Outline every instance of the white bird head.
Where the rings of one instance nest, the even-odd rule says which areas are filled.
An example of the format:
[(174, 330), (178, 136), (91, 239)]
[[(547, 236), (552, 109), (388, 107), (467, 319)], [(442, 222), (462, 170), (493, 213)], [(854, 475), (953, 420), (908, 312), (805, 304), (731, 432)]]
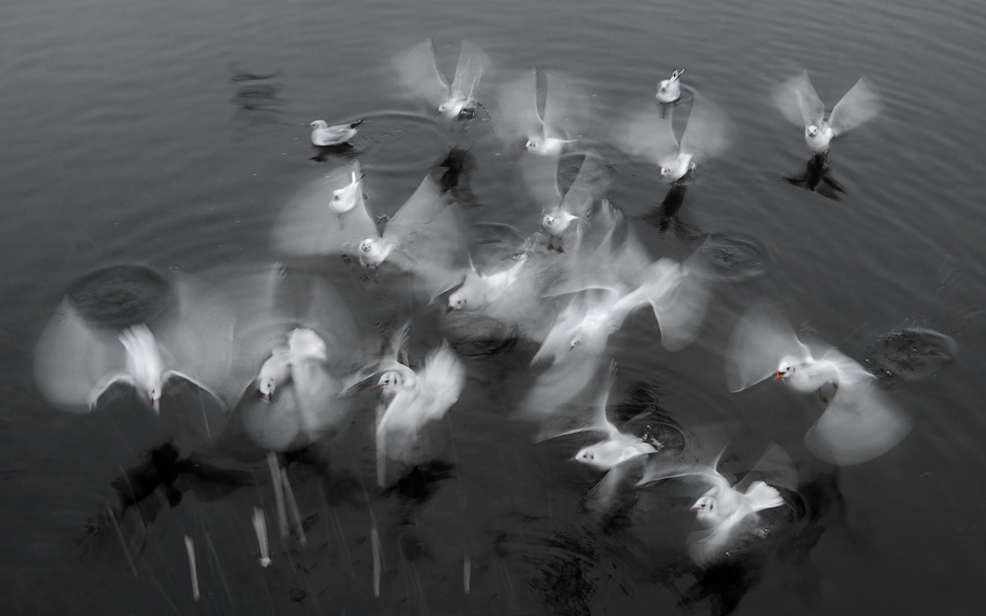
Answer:
[(548, 233), (554, 236), (560, 236), (566, 231), (570, 223), (578, 217), (565, 211), (558, 211), (557, 213), (547, 214), (542, 218), (541, 223), (544, 230)]
[(160, 408), (161, 386), (159, 383), (155, 383), (148, 388), (147, 393), (150, 399), (151, 406), (155, 413), (160, 413)]
[(814, 125), (810, 125), (806, 127), (806, 135), (809, 137), (814, 137), (818, 135), (819, 131), (818, 126)]
[(774, 380), (791, 377), (797, 370), (796, 359), (791, 357), (785, 357), (781, 360), (774, 378)]
[(466, 294), (460, 289), (450, 295), (448, 302), (448, 311), (450, 312), (454, 310), (463, 310), (467, 308), (468, 300)]
[(540, 138), (535, 136), (536, 137), (530, 137), (522, 148), (526, 150), (536, 151), (540, 145)]
[(401, 387), (403, 380), (402, 376), (397, 371), (387, 371), (381, 375), (377, 383), (372, 389), (382, 389), (386, 392)]
[(323, 120), (316, 120), (312, 122), (311, 121), (310, 126), (314, 128), (327, 128), (328, 126), (327, 122)]
[(266, 400), (270, 401), (272, 400), (272, 396), (276, 388), (276, 380), (272, 377), (262, 377), (259, 382), (259, 391), (264, 395)]
[(362, 264), (366, 266), (379, 266), (386, 258), (389, 253), (389, 245), (378, 238), (368, 238), (361, 241), (359, 245), (359, 258)]
[(689, 510), (697, 513), (696, 517), (702, 522), (714, 519), (718, 515), (720, 507), (717, 499), (710, 495), (704, 495), (695, 502)]

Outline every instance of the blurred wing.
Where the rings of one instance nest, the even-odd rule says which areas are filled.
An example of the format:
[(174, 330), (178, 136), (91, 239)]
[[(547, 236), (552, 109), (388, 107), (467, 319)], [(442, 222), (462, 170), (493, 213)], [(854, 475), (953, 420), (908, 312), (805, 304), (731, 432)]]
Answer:
[(426, 176), (416, 190), (388, 223), (383, 237), (397, 248), (389, 259), (398, 266), (413, 275), (416, 283), (430, 300), (447, 290), (463, 282), (466, 274), (471, 268), (468, 248), (455, 211), (448, 196), (442, 194), (438, 186), (430, 176)]
[(395, 61), (396, 67), (402, 87), (411, 95), (422, 98), (436, 109), (441, 104), (449, 97), (449, 88), (436, 68), (433, 43), (428, 39), (399, 54)]
[(218, 289), (193, 276), (181, 274), (173, 284), (177, 292), (177, 310), (155, 334), (167, 359), (165, 367), (218, 398), (217, 392), (224, 392), (234, 368), (234, 330), (237, 318), (237, 311), (232, 301)]
[(908, 435), (914, 424), (904, 413), (894, 406), (885, 393), (871, 381), (849, 386), (840, 386), (837, 393), (821, 416), (805, 435), (806, 446), (817, 458), (832, 464), (845, 466), (863, 463), (876, 458), (893, 448)]
[(557, 182), (559, 158), (557, 155), (535, 155), (527, 154), (520, 159), (520, 175), (527, 192), (543, 212), (551, 212), (560, 206), (562, 199)]
[[(761, 503), (769, 501), (769, 498), (758, 498), (757, 492), (747, 493), (748, 488), (752, 486), (755, 481), (765, 482), (775, 486), (779, 486), (792, 491), (796, 490), (798, 483), (798, 476), (791, 458), (784, 449), (775, 443), (771, 442), (754, 467), (735, 487), (737, 491), (746, 493)], [(760, 487), (759, 492), (763, 494), (769, 494), (769, 492)]]
[(601, 480), (591, 488), (586, 497), (586, 509), (600, 513), (610, 512), (616, 503), (616, 499), (632, 465), (640, 465), (641, 458), (637, 457), (618, 464), (609, 469)]
[[(607, 412), (608, 401), (612, 390), (616, 382), (616, 362), (611, 361), (608, 369), (598, 369), (598, 373), (582, 391), (586, 393), (591, 393), (590, 386), (595, 388), (595, 396), (591, 406), (580, 413), (571, 413), (557, 414), (547, 417), (542, 422), (542, 426), (537, 438), (537, 442), (580, 432), (589, 431), (602, 432), (609, 438), (619, 433), (617, 427), (608, 419)], [(599, 365), (596, 361), (591, 365)], [(584, 400), (585, 396), (579, 396)]]
[(364, 239), (378, 237), (378, 232), (364, 201), (361, 179), (356, 189), (356, 201), (352, 208), (342, 213), (333, 212), (329, 206), (332, 200), (334, 191), (350, 184), (353, 167), (346, 166), (343, 173), (338, 170), (311, 184), (290, 200), (277, 218), (272, 235), (271, 248), (275, 253), (291, 256), (306, 256), (340, 254), (356, 254), (358, 244)]
[(580, 110), (576, 109), (577, 99), (575, 92), (575, 88), (569, 78), (558, 74), (545, 72), (546, 92), (543, 120), (547, 137), (566, 139), (580, 122)]
[(47, 400), (61, 409), (72, 412), (88, 412), (90, 399), (97, 387), (104, 389), (109, 385), (108, 375), (116, 375), (126, 368), (126, 352), (119, 340), (115, 331), (103, 331), (88, 325), (67, 298), (59, 305), (42, 334), (35, 351), (35, 379), (39, 389)]
[[(817, 343), (810, 346), (812, 354), (832, 363), (836, 367), (840, 387), (845, 386), (850, 386), (869, 383), (873, 381), (876, 377), (872, 374), (864, 369), (858, 362), (840, 352), (838, 349), (828, 346), (820, 347)], [(817, 352), (815, 348), (822, 348), (822, 353)]]
[(509, 143), (520, 136), (527, 138), (541, 133), (543, 124), (537, 109), (537, 73), (534, 68), (502, 86), (498, 95), (499, 119), (497, 126), (501, 139)]
[(691, 110), (685, 129), (680, 142), (680, 151), (695, 157), (714, 157), (722, 151), (727, 144), (727, 121), (724, 113), (715, 105), (709, 101), (696, 95)]
[(814, 89), (809, 79), (807, 70), (800, 74), (787, 80), (775, 88), (773, 92), (773, 99), (776, 106), (790, 122), (803, 127), (811, 125), (819, 126), (824, 118), (825, 108)]
[(670, 156), (674, 156), (678, 151), (678, 143), (673, 134), (672, 119), (671, 113), (662, 118), (660, 107), (650, 103), (639, 111), (631, 115), (624, 125), (617, 138), (618, 145), (627, 153), (638, 158), (642, 158), (659, 167), (663, 165), (663, 161)]
[(650, 268), (654, 276), (653, 288), (648, 288), (646, 294), (659, 324), (662, 337), (662, 345), (669, 351), (680, 350), (692, 342), (697, 336), (702, 323), (711, 293), (706, 279), (691, 272), (679, 264), (667, 259), (660, 259)]
[(696, 564), (703, 567), (713, 564), (735, 545), (749, 535), (757, 519), (755, 514), (743, 516), (734, 515), (728, 518), (721, 523), (709, 529), (690, 533), (686, 539), (688, 554)]
[[(597, 376), (602, 359), (596, 355), (584, 353), (568, 354), (561, 360), (557, 361), (547, 370), (540, 374), (520, 405), (520, 416), (540, 423), (548, 422), (549, 427), (557, 416), (562, 422), (568, 416), (585, 417), (585, 391), (587, 383), (592, 383)], [(549, 434), (553, 429), (548, 427)]]
[(487, 54), (475, 44), (467, 40), (462, 40), (460, 55), (456, 71), (451, 86), (451, 97), (475, 98), (478, 93), (483, 75), (489, 72), (492, 64)]
[(465, 366), (452, 350), (448, 342), (444, 341), (441, 347), (430, 352), (425, 360), (425, 364), (419, 375), (419, 387), (426, 392), (429, 399), (429, 404), (424, 421), (441, 419), (451, 406), (457, 401), (465, 382)]
[(857, 82), (834, 107), (829, 119), (829, 125), (833, 130), (835, 136), (847, 131), (874, 118), (881, 111), (881, 104), (879, 98), (864, 79), (860, 78)]
[(562, 209), (576, 216), (582, 217), (589, 213), (595, 200), (603, 195), (611, 182), (612, 178), (604, 159), (595, 152), (590, 151), (586, 154), (577, 176), (562, 200)]
[(727, 385), (731, 391), (736, 392), (743, 390), (776, 373), (782, 358), (788, 356), (807, 359), (812, 356), (806, 346), (800, 342), (787, 320), (774, 308), (764, 303), (750, 309), (741, 318), (733, 334), (726, 356), (726, 369)]

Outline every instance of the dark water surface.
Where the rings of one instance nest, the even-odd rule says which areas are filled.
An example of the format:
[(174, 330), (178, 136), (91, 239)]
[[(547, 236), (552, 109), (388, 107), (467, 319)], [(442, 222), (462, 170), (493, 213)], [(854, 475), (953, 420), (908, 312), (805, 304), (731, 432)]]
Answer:
[[(933, 2), (582, 2), (138, 2), (12, 0), (0, 6), (0, 205), (3, 211), (0, 413), (0, 593), (6, 614), (294, 614), (621, 614), (729, 611), (741, 614), (879, 614), (976, 613), (985, 565), (982, 349), (986, 349), (986, 221), (981, 177), (986, 7), (979, 3)], [(60, 413), (42, 398), (33, 381), (33, 350), (46, 323), (73, 282), (105, 265), (140, 264), (161, 272), (202, 272), (221, 264), (268, 261), (271, 227), (288, 198), (346, 157), (312, 161), (308, 122), (366, 118), (354, 143), (374, 211), (391, 214), (448, 153), (448, 131), (403, 96), (390, 59), (427, 36), (435, 40), (440, 68), (453, 73), (461, 38), (480, 44), (503, 73), (535, 67), (566, 72), (592, 96), (584, 141), (598, 148), (618, 172), (608, 196), (630, 215), (654, 256), (686, 253), (684, 238), (710, 233), (723, 275), (698, 342), (673, 355), (662, 348), (652, 319), (636, 314), (610, 342), (620, 366), (616, 405), (641, 383), (651, 405), (682, 424), (736, 421), (735, 472), (774, 440), (794, 458), (801, 485), (768, 519), (772, 534), (725, 566), (702, 572), (686, 558), (684, 537), (697, 527), (686, 509), (695, 496), (664, 485), (643, 491), (606, 525), (581, 505), (598, 473), (566, 461), (585, 438), (531, 445), (531, 428), (508, 417), (531, 383), (529, 344), (465, 359), (469, 381), (458, 403), (433, 430), (437, 459), (387, 493), (376, 490), (370, 425), (364, 418), (330, 444), (332, 466), (293, 461), (288, 473), (306, 524), (307, 544), (277, 536), (268, 463), (234, 461), (128, 398), (108, 402), (91, 414)], [(759, 297), (772, 298), (800, 331), (812, 332), (873, 369), (912, 371), (921, 379), (884, 378), (893, 401), (917, 420), (914, 432), (891, 452), (869, 463), (837, 470), (813, 459), (800, 440), (821, 406), (776, 386), (733, 395), (725, 389), (723, 350), (742, 307)], [(687, 83), (723, 108), (730, 119), (729, 148), (699, 171), (678, 213), (661, 228), (649, 224), (666, 191), (651, 169), (629, 159), (607, 141), (617, 118), (653, 95), (655, 81), (683, 66)], [(770, 88), (805, 68), (829, 108), (863, 75), (886, 104), (881, 116), (834, 143), (828, 166), (846, 192), (834, 201), (781, 180), (804, 169), (808, 154), (800, 134), (770, 103)], [(514, 206), (516, 156), (475, 122), (462, 139), (475, 156), (468, 219), (477, 221), (537, 221)], [(399, 290), (360, 286), (355, 271), (334, 258), (322, 263), (369, 335), (398, 320)], [(128, 468), (145, 479), (157, 514), (124, 512), (117, 530), (107, 506), (120, 511), (119, 483)], [(274, 565), (261, 569), (251, 519), (254, 506), (267, 509)], [(921, 346), (927, 329), (956, 339), (958, 359), (950, 364)], [(374, 598), (370, 528), (377, 524), (384, 556), (380, 598)], [(202, 598), (192, 602), (184, 535), (195, 539)], [(737, 275), (732, 263), (749, 261), (756, 276)], [(471, 562), (471, 592), (463, 592), (463, 561)], [(423, 312), (425, 332), (441, 317)]]

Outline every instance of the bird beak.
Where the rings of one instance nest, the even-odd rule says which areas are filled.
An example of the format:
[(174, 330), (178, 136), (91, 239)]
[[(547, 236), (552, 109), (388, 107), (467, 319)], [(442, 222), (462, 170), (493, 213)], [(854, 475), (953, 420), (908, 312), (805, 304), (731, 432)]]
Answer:
[(694, 512), (698, 510), (698, 509), (694, 507), (691, 507), (687, 510), (690, 512)]
[(376, 385), (372, 387), (371, 390), (375, 390), (380, 388), (383, 386), (381, 385)]
[(577, 458), (574, 457), (570, 459), (569, 462), (573, 462), (577, 461)]
[(159, 415), (160, 411), (159, 400), (157, 400), (153, 398), (151, 398), (151, 402), (152, 408), (155, 413)]
[(773, 380), (775, 381), (783, 377), (785, 373), (783, 372), (777, 372)]
[(268, 401), (268, 402), (272, 401), (272, 392), (268, 392), (268, 393), (266, 397)]
[(451, 305), (447, 307), (447, 313), (449, 313), (453, 311), (454, 310), (452, 306)]

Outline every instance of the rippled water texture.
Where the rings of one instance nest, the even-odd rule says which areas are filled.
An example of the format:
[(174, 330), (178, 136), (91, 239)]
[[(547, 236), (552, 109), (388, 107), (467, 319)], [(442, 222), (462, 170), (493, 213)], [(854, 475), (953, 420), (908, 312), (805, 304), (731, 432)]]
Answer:
[[(0, 593), (6, 614), (598, 614), (602, 613), (873, 614), (975, 613), (984, 567), (983, 368), (986, 254), (981, 171), (984, 6), (980, 3), (884, 2), (518, 2), (137, 2), (12, 0), (0, 5), (0, 205), (3, 215), (0, 333), (0, 481), (3, 487)], [(447, 417), (427, 429), (430, 459), (381, 491), (375, 484), (372, 394), (361, 392), (349, 422), (316, 447), (282, 458), (301, 522), (282, 540), (268, 458), (247, 438), (248, 420), (232, 420), (219, 441), (198, 411), (202, 393), (190, 385), (173, 394), (184, 413), (155, 415), (132, 395), (107, 396), (93, 414), (61, 413), (42, 397), (34, 378), (34, 346), (66, 295), (93, 324), (117, 328), (155, 320), (172, 305), (170, 280), (186, 273), (222, 281), (224, 269), (271, 262), (270, 233), (285, 203), (330, 169), (358, 157), (373, 212), (392, 215), (428, 173), (452, 190), (467, 223), (511, 223), (527, 234), (538, 226), (519, 189), (516, 151), (494, 137), (495, 115), (452, 129), (398, 89), (391, 59), (425, 37), (434, 39), (440, 71), (453, 74), (462, 37), (484, 48), (502, 78), (532, 67), (569, 75), (590, 98), (581, 143), (596, 148), (616, 175), (607, 196), (629, 216), (653, 257), (698, 255), (715, 287), (697, 343), (675, 353), (665, 351), (650, 313), (633, 314), (609, 342), (620, 370), (609, 414), (679, 454), (698, 426), (726, 427), (733, 437), (719, 470), (739, 479), (773, 441), (793, 458), (798, 482), (781, 490), (786, 506), (762, 512), (761, 532), (719, 566), (699, 569), (687, 556), (695, 487), (675, 480), (624, 492), (604, 516), (590, 510), (585, 498), (602, 474), (568, 459), (592, 437), (574, 434), (533, 445), (537, 429), (513, 416), (539, 373), (527, 367), (537, 347), (490, 323), (488, 336), (460, 341), (467, 386)], [(904, 442), (876, 460), (838, 470), (814, 459), (801, 440), (824, 406), (815, 397), (764, 384), (735, 395), (726, 389), (723, 354), (739, 315), (761, 297), (773, 302), (800, 335), (826, 341), (879, 375), (883, 393), (915, 422)], [(655, 83), (683, 67), (683, 80), (728, 115), (728, 144), (720, 155), (700, 166), (686, 192), (670, 195), (653, 167), (620, 152), (614, 143), (617, 121), (653, 97)], [(885, 103), (880, 116), (834, 142), (825, 173), (843, 189), (833, 199), (782, 179), (811, 171), (802, 134), (771, 105), (770, 89), (804, 69), (829, 108), (863, 75)], [(324, 276), (349, 305), (362, 335), (375, 337), (402, 323), (410, 300), (398, 280), (362, 284), (358, 266), (335, 257), (288, 263)], [(309, 144), (310, 121), (364, 121), (351, 147), (320, 153)], [(412, 357), (439, 343), (440, 306), (416, 307)], [(265, 512), (273, 565), (262, 569), (252, 519), (257, 506)], [(185, 536), (193, 540), (201, 597), (193, 601)], [(380, 545), (380, 597), (374, 597), (374, 545)], [(502, 249), (479, 227), (474, 236), (493, 254)]]

